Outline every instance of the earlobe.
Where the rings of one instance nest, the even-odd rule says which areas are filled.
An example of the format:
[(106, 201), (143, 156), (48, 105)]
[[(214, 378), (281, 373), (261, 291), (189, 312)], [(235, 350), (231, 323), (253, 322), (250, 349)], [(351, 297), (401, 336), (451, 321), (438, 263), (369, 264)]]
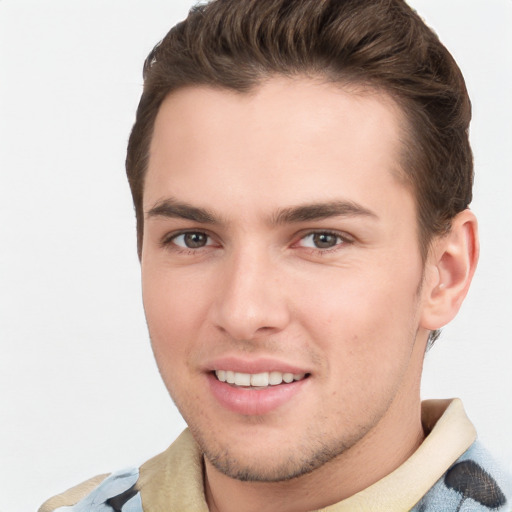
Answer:
[(424, 294), (424, 304), (421, 321), (421, 326), (429, 330), (439, 329), (451, 321), (457, 313), (467, 293), (475, 271), (478, 259), (479, 249), (477, 221), (475, 215), (467, 209), (458, 214), (453, 220), (450, 232), (434, 240), (428, 257), (425, 271)]

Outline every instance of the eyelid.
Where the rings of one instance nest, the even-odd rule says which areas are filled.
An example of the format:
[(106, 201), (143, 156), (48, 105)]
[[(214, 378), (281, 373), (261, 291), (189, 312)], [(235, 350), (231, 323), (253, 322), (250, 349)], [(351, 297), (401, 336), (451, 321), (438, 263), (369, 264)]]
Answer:
[[(190, 251), (197, 251), (203, 248), (208, 247), (214, 244), (214, 238), (208, 231), (203, 229), (198, 229), (190, 228), (188, 229), (184, 229), (167, 233), (161, 238), (160, 245), (165, 248), (172, 245), (178, 249)], [(207, 243), (203, 246), (195, 249), (180, 245), (175, 242), (176, 238), (183, 236), (190, 233), (194, 233), (203, 234), (208, 238)]]
[[(354, 237), (345, 232), (329, 229), (311, 229), (300, 233), (297, 241), (293, 245), (301, 247), (308, 250), (325, 253), (327, 252), (334, 251), (347, 244), (355, 243)], [(300, 242), (309, 237), (316, 234), (324, 234), (333, 236), (340, 240), (334, 246), (327, 248), (321, 248), (311, 247), (300, 245)]]

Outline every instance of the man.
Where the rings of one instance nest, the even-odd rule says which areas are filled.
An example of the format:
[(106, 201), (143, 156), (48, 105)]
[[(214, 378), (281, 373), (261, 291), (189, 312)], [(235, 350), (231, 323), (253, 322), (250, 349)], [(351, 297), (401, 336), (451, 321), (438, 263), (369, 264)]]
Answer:
[(511, 484), (475, 439), (475, 432), (459, 401), (421, 403), (419, 390), (424, 353), (441, 328), (455, 316), (469, 288), (478, 258), (477, 223), (471, 210), (472, 160), (468, 139), (470, 104), (461, 73), (449, 53), (402, 0), (217, 0), (192, 10), (186, 21), (174, 28), (146, 59), (144, 89), (128, 148), (127, 172), (136, 208), (145, 311), (154, 352), (164, 382), (189, 427), (167, 451), (135, 469), (99, 476), (47, 502), (40, 510), (203, 511), (417, 510), (510, 510)]

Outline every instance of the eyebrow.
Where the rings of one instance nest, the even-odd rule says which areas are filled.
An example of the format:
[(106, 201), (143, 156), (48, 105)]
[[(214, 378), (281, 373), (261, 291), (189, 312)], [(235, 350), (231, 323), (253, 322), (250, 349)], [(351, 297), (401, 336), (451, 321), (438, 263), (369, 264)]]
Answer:
[(219, 222), (215, 215), (207, 209), (193, 206), (187, 203), (181, 202), (171, 198), (157, 202), (150, 210), (146, 212), (146, 218), (156, 217), (179, 218), (189, 220), (200, 223), (209, 224), (213, 224)]
[[(322, 203), (314, 203), (288, 207), (277, 211), (270, 218), (270, 223), (274, 225), (290, 224), (311, 221), (315, 221), (338, 216), (351, 217), (361, 216), (377, 219), (378, 217), (374, 212), (352, 201), (339, 200)], [(203, 224), (225, 224), (214, 212), (205, 208), (193, 206), (188, 203), (179, 201), (173, 198), (167, 198), (156, 203), (151, 209), (146, 212), (146, 218), (158, 217), (173, 218), (180, 218)]]
[(286, 208), (279, 211), (272, 219), (272, 223), (276, 224), (297, 223), (308, 221), (315, 221), (337, 216), (351, 217), (360, 216), (373, 218), (377, 219), (378, 217), (374, 212), (352, 201), (339, 200), (323, 203), (315, 203)]

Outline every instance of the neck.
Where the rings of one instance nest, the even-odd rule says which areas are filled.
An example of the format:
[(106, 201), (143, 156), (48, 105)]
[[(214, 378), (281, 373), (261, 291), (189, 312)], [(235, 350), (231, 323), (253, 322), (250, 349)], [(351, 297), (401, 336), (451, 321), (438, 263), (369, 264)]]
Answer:
[(321, 508), (343, 500), (365, 489), (396, 469), (419, 447), (424, 437), (421, 421), (421, 410), (418, 381), (414, 394), (409, 387), (405, 396), (398, 394), (383, 418), (368, 434), (355, 445), (334, 459), (310, 473), (288, 481), (267, 483), (261, 482), (244, 482), (230, 478), (216, 470), (209, 462), (205, 460), (205, 491), (208, 505), (211, 512), (304, 512)]

